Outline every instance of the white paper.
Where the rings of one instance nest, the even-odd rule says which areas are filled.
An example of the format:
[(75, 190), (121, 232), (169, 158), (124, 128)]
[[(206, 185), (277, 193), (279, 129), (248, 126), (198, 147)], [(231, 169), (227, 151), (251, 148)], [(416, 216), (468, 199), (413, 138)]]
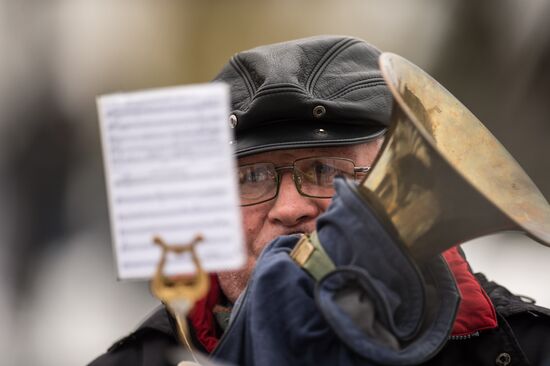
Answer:
[[(211, 83), (205, 84), (102, 96), (98, 100), (101, 134), (114, 250), (119, 279), (145, 279), (153, 276), (160, 258), (160, 248), (153, 244), (153, 236), (158, 235), (169, 245), (189, 243), (199, 232), (205, 239), (195, 248), (205, 271), (219, 271), (235, 269), (243, 265), (245, 260), (235, 169), (235, 161), (230, 143), (231, 135), (229, 124), (229, 93), (226, 84)], [(191, 273), (195, 271), (188, 254), (177, 255), (171, 254), (165, 272), (169, 274)]]

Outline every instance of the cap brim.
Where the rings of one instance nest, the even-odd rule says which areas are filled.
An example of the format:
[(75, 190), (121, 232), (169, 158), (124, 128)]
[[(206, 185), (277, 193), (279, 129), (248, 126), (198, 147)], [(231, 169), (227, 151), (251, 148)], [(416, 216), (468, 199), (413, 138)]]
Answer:
[(252, 129), (240, 132), (238, 140), (234, 141), (236, 156), (241, 157), (274, 150), (319, 147), (340, 146), (357, 144), (369, 141), (383, 136), (387, 128), (384, 126), (380, 126), (353, 124), (344, 124), (340, 123), (332, 123), (316, 124), (315, 126), (292, 123), (285, 124), (279, 123), (271, 125), (264, 125), (257, 129)]

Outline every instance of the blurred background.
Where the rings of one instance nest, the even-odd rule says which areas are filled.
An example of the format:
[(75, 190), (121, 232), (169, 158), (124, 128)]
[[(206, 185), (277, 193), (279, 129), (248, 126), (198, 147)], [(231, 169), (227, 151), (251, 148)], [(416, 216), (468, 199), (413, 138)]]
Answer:
[[(0, 135), (2, 150), (0, 157), (0, 349), (3, 365), (84, 365), (129, 331), (157, 304), (148, 291), (146, 283), (116, 281), (109, 229), (95, 99), (98, 94), (209, 81), (232, 54), (258, 45), (319, 34), (342, 34), (360, 37), (385, 50), (401, 54), (432, 74), (478, 116), (520, 163), (548, 199), (550, 195), (549, 153), (550, 107), (550, 2), (542, 0), (263, 0), (243, 1), (185, 0), (0, 0)], [(549, 307), (550, 251), (518, 234), (499, 234), (464, 245), (473, 267), (517, 292), (533, 297), (541, 304)]]

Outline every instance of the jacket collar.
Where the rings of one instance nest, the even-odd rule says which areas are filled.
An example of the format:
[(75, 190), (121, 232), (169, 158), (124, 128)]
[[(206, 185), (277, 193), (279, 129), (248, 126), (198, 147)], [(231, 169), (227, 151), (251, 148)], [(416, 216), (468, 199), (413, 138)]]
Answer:
[(442, 254), (448, 264), (455, 278), (461, 296), (461, 300), (453, 328), (452, 336), (459, 336), (470, 335), (483, 330), (497, 328), (497, 322), (496, 311), (489, 297), (474, 276), (468, 263), (465, 259), (461, 250), (457, 247), (453, 247)]

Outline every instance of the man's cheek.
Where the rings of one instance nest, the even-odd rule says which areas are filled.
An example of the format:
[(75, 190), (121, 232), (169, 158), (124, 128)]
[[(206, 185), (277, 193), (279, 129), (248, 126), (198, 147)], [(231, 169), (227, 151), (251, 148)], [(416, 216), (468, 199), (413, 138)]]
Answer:
[(245, 215), (243, 211), (243, 226), (245, 238), (248, 247), (250, 248), (252, 243), (256, 239), (259, 234), (262, 227), (262, 223), (263, 221), (261, 215), (255, 215), (251, 213)]

